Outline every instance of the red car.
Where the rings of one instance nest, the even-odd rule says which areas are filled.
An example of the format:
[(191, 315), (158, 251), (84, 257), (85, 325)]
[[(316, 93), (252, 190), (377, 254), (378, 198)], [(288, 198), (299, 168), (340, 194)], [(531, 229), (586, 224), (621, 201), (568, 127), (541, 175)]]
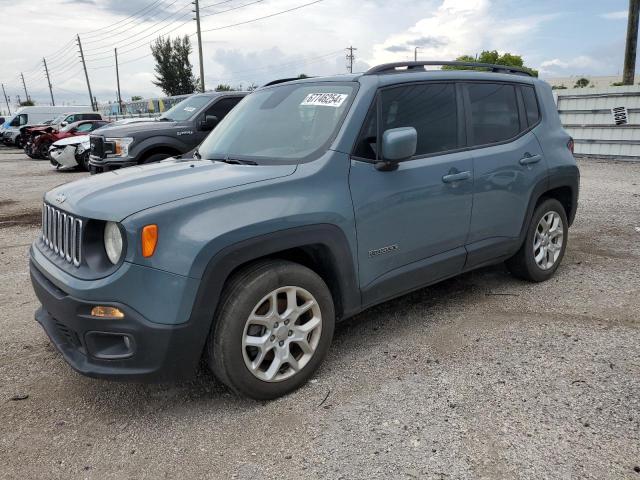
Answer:
[(95, 130), (108, 124), (109, 122), (101, 120), (85, 120), (70, 124), (58, 131), (51, 131), (45, 132), (34, 138), (32, 148), (31, 146), (32, 157), (45, 159), (48, 158), (48, 150), (52, 143), (65, 138), (81, 135), (86, 135)]

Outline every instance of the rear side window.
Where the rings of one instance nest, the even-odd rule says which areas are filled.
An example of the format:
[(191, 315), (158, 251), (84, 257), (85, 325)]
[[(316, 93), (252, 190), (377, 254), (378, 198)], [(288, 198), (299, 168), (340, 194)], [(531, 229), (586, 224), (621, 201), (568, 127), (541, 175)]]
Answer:
[(520, 87), (522, 93), (527, 121), (529, 127), (533, 126), (538, 123), (540, 118), (540, 114), (535, 91), (533, 87), (524, 85)]
[(381, 132), (391, 129), (403, 127), (414, 127), (418, 135), (416, 155), (426, 155), (455, 149), (459, 147), (458, 140), (456, 95), (454, 84), (421, 84), (402, 86), (383, 90), (381, 97)]
[(478, 83), (467, 85), (471, 110), (471, 132), (474, 146), (484, 145), (506, 141), (518, 135), (520, 131), (519, 115), (514, 85), (502, 84)]

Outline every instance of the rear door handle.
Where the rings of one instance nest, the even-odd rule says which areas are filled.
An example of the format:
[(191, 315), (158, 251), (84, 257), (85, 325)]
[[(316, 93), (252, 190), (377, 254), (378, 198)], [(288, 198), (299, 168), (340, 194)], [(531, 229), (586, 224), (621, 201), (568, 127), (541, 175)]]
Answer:
[(463, 171), (465, 172), (454, 173), (446, 175), (442, 177), (442, 181), (445, 183), (451, 183), (459, 181), (467, 180), (471, 178), (471, 172), (469, 171)]
[(519, 163), (524, 166), (533, 164), (537, 163), (543, 158), (539, 155), (535, 155), (525, 154), (525, 156), (519, 160)]

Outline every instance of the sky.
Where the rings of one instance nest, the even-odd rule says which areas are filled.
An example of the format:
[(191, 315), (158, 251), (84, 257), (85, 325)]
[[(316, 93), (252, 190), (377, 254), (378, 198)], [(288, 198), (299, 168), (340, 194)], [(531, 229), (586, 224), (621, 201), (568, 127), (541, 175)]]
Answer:
[[(421, 60), (450, 60), (464, 54), (474, 55), (486, 49), (522, 55), (526, 65), (538, 69), (543, 79), (576, 75), (621, 75), (623, 59), (628, 0), (359, 0), (200, 0), (202, 19), (205, 84), (208, 89), (222, 83), (247, 86), (302, 73), (313, 76), (346, 73), (346, 46), (356, 47), (354, 71), (363, 71), (376, 64), (413, 59), (415, 46)], [(43, 56), (47, 61), (56, 103), (89, 104), (87, 86), (74, 37), (79, 34), (86, 58), (91, 87), (99, 102), (115, 101), (116, 97), (116, 76), (114, 62), (114, 48), (118, 47), (122, 96), (125, 101), (132, 96), (155, 97), (163, 94), (153, 83), (154, 65), (149, 46), (158, 36), (190, 35), (194, 48), (191, 58), (196, 75), (198, 71), (196, 25), (189, 0), (0, 0), (0, 31), (3, 37), (0, 52), (0, 80), (12, 102), (25, 94), (19, 74), (23, 71), (29, 95), (39, 104), (50, 104), (50, 98), (43, 65)]]

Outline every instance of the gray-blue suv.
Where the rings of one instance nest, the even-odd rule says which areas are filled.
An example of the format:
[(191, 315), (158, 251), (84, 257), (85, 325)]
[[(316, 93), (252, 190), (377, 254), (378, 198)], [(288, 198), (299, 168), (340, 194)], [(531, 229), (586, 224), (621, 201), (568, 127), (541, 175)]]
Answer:
[(432, 61), (381, 65), (362, 74), (292, 81), (265, 86), (244, 98), (202, 143), (194, 157), (126, 168), (60, 186), (44, 195), (42, 234), (30, 249), (30, 270), (34, 289), (42, 305), (35, 316), (65, 359), (77, 371), (88, 376), (130, 380), (165, 381), (192, 375), (203, 358), (217, 378), (237, 393), (257, 399), (277, 398), (305, 383), (327, 355), (336, 322), (392, 298), (476, 268), (505, 261), (515, 276), (538, 283), (552, 277), (562, 259), (577, 206), (579, 177), (570, 136), (562, 129), (550, 87), (520, 70), (504, 66), (455, 63), (475, 70), (431, 70)]

